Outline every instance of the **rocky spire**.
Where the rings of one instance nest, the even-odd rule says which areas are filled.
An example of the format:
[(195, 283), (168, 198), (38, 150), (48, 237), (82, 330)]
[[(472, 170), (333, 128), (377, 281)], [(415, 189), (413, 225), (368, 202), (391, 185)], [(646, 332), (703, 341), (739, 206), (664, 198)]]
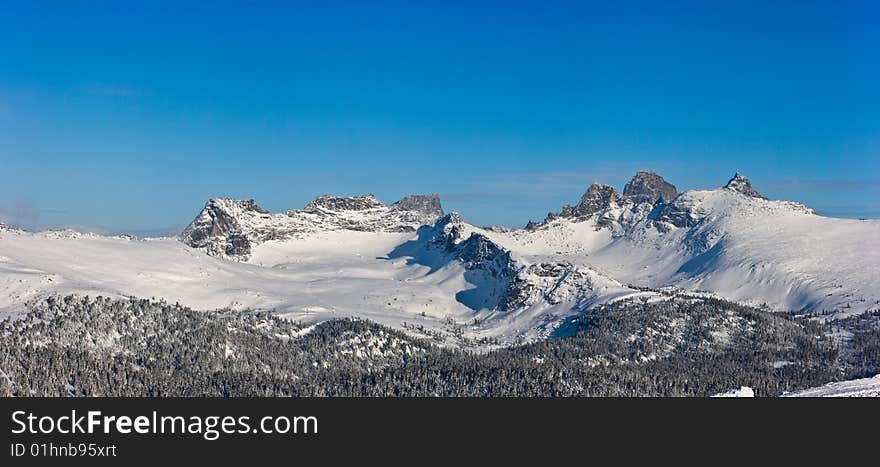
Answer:
[(239, 200), (228, 198), (210, 198), (202, 210), (181, 234), (181, 241), (193, 247), (204, 247), (211, 237), (228, 236), (241, 231), (238, 219), (243, 212), (251, 212), (259, 214), (269, 214), (266, 210), (261, 208), (253, 199)]
[[(251, 251), (251, 243), (242, 230), (240, 219), (253, 216), (269, 215), (269, 211), (262, 208), (252, 199), (242, 200), (227, 198), (210, 198), (202, 210), (180, 235), (180, 240), (191, 247), (198, 248), (207, 247), (214, 250), (213, 254), (221, 253), (230, 256), (248, 256)], [(225, 238), (224, 242), (214, 242), (218, 238)]]
[(748, 178), (737, 172), (731, 180), (726, 184), (724, 188), (730, 190), (738, 192), (747, 196), (763, 199), (768, 199), (753, 189)]
[(572, 215), (576, 217), (587, 217), (591, 215), (604, 210), (619, 199), (619, 195), (612, 186), (593, 183), (584, 194), (579, 202), (572, 211)]
[(653, 172), (640, 169), (624, 187), (623, 197), (636, 203), (646, 203), (653, 204), (660, 199), (662, 199), (667, 202), (672, 201), (678, 194), (675, 186), (667, 182), (660, 176)]

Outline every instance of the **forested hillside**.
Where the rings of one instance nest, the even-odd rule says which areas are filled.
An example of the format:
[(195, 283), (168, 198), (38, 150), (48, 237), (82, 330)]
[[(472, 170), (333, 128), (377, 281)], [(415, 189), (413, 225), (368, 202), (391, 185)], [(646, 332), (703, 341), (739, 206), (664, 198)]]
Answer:
[(31, 304), (24, 319), (0, 322), (0, 395), (27, 396), (656, 396), (709, 395), (744, 385), (754, 388), (759, 396), (769, 396), (851, 377), (869, 375), (880, 367), (877, 339), (879, 314), (835, 322), (837, 334), (846, 326), (847, 337), (842, 348), (831, 337), (831, 326), (713, 299), (682, 297), (655, 302), (627, 300), (594, 309), (570, 320), (570, 336), (484, 352), (446, 348), (364, 320), (335, 320), (308, 327), (262, 312), (230, 311), (199, 312), (179, 305), (140, 299), (118, 300), (67, 295)]

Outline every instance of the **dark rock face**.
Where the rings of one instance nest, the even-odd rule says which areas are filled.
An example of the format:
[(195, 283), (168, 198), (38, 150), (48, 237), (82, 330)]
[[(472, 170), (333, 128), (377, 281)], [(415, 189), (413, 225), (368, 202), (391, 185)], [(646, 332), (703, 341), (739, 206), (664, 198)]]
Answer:
[(513, 262), (509, 251), (498, 245), (486, 236), (479, 233), (472, 233), (465, 238), (463, 221), (457, 212), (453, 212), (438, 220), (433, 228), (434, 236), (429, 242), (430, 247), (442, 249), (451, 254), (457, 260), (463, 263), (467, 269), (485, 269), (508, 274), (513, 268)]
[(251, 245), (249, 239), (244, 234), (238, 233), (233, 233), (227, 237), (227, 242), (225, 246), (225, 254), (229, 256), (246, 256), (251, 254)]
[(623, 197), (636, 203), (646, 203), (653, 204), (661, 199), (667, 202), (672, 201), (678, 194), (675, 186), (667, 182), (660, 176), (653, 172), (643, 170), (636, 173), (630, 181), (624, 186)]
[(181, 234), (181, 240), (188, 245), (196, 248), (207, 247), (213, 237), (227, 237), (240, 232), (241, 228), (237, 219), (237, 214), (231, 211), (236, 210), (261, 214), (268, 214), (269, 212), (257, 205), (253, 199), (243, 200), (233, 200), (218, 198), (211, 198), (200, 213), (193, 221)]
[(310, 212), (318, 211), (321, 209), (335, 211), (360, 211), (384, 207), (382, 203), (372, 195), (345, 197), (327, 195), (323, 195), (308, 203), (304, 208), (305, 211)]
[(726, 184), (724, 188), (730, 190), (738, 192), (747, 196), (763, 199), (768, 199), (753, 189), (748, 178), (737, 172), (731, 180)]
[[(497, 309), (511, 280), (515, 277), (518, 271), (518, 266), (508, 250), (497, 244), (485, 235), (475, 232), (468, 232), (469, 228), (461, 219), (458, 213), (452, 212), (437, 221), (434, 226), (419, 231), (424, 237), (420, 242), (427, 240), (424, 247), (441, 255), (421, 264), (436, 270), (452, 262), (460, 263), (464, 269), (464, 280), (474, 286), (456, 293), (456, 301), (474, 310), (487, 309)], [(407, 249), (405, 255), (413, 257)]]
[(571, 215), (578, 217), (588, 217), (606, 209), (618, 200), (619, 196), (614, 188), (608, 185), (593, 183), (588, 189), (582, 197), (579, 203), (571, 210)]
[(559, 213), (549, 212), (542, 223), (530, 222), (524, 227), (529, 230), (534, 230), (558, 218), (574, 218), (578, 220), (582, 220), (590, 217), (598, 213), (602, 213), (614, 205), (616, 205), (621, 198), (612, 186), (597, 183), (593, 183), (586, 191), (577, 205), (572, 207), (570, 204), (565, 204)]
[(435, 237), (431, 239), (431, 244), (435, 245), (439, 245), (449, 251), (455, 250), (456, 245), (463, 237), (463, 221), (458, 212), (452, 212), (437, 220), (433, 228), (437, 233)]
[(407, 195), (395, 204), (396, 208), (400, 210), (414, 211), (431, 216), (442, 217), (444, 213), (438, 194), (436, 193), (429, 195)]
[(649, 218), (657, 222), (657, 226), (664, 230), (661, 226), (665, 223), (681, 228), (688, 228), (697, 225), (698, 220), (688, 207), (673, 203), (667, 204), (657, 205), (654, 210), (650, 213)]
[(507, 265), (511, 262), (510, 255), (508, 251), (497, 245), (487, 237), (481, 234), (474, 233), (465, 240), (460, 243), (456, 251), (456, 258), (466, 264), (467, 268), (471, 269), (487, 263), (496, 262), (503, 265)]

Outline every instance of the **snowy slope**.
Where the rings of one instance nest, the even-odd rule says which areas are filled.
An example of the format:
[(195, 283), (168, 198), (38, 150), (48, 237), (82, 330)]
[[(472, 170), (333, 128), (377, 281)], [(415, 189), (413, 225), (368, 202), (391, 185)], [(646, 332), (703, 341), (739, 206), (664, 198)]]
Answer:
[(784, 394), (783, 397), (880, 397), (880, 374), (870, 378), (866, 378), (840, 382), (831, 383), (818, 387)]
[(755, 397), (754, 391), (752, 388), (745, 386), (741, 386), (740, 388), (732, 389), (723, 393), (716, 394), (711, 397), (719, 398), (751, 398)]
[[(488, 310), (478, 311), (459, 301), (461, 294), (476, 288), (463, 264), (457, 261), (438, 262), (434, 267), (415, 263), (408, 257), (388, 257), (397, 246), (417, 238), (415, 233), (336, 231), (315, 233), (295, 241), (270, 240), (256, 247), (248, 264), (213, 257), (171, 238), (140, 240), (89, 235), (65, 236), (37, 233), (0, 231), (0, 318), (22, 312), (25, 302), (54, 293), (120, 296), (155, 297), (201, 309), (214, 309), (223, 307), (273, 309), (292, 319), (312, 323), (355, 315), (398, 328), (404, 323), (446, 333), (492, 312)], [(463, 328), (465, 337), (496, 337), (503, 341), (543, 337), (551, 331), (534, 322), (536, 313), (507, 316), (496, 325), (488, 323)]]
[[(462, 322), (472, 311), (455, 301), (455, 293), (466, 285), (453, 268), (425, 279), (422, 274), (427, 268), (408, 266), (405, 260), (376, 260), (413, 234), (382, 234), (362, 232), (330, 232), (316, 235), (300, 242), (268, 242), (255, 253), (254, 264), (244, 264), (211, 257), (174, 239), (136, 240), (97, 237), (53, 238), (43, 234), (1, 232), (0, 240), (0, 314), (20, 311), (25, 300), (51, 293), (79, 293), (164, 298), (170, 302), (180, 302), (196, 308), (211, 309), (220, 307), (276, 309), (294, 318), (313, 322), (348, 316), (360, 316), (393, 326), (400, 326), (403, 321), (424, 323), (428, 327), (441, 328), (447, 316)], [(350, 251), (337, 249), (340, 244), (358, 246)]]
[(614, 201), (588, 218), (558, 217), (530, 229), (505, 232), (480, 231), (524, 260), (532, 262), (560, 259), (589, 267), (625, 284), (651, 288), (676, 287), (691, 291), (706, 291), (729, 299), (781, 310), (835, 310), (838, 317), (880, 307), (880, 221), (829, 218), (816, 215), (811, 209), (797, 203), (769, 200), (729, 188), (684, 192), (669, 204), (650, 206)]

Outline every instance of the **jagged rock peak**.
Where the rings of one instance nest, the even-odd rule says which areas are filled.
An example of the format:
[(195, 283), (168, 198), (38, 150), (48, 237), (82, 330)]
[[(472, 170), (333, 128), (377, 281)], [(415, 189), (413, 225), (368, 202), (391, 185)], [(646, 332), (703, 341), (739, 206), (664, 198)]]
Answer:
[(738, 192), (747, 196), (764, 199), (768, 199), (752, 188), (751, 184), (747, 177), (744, 176), (737, 171), (734, 176), (724, 187), (726, 189)]
[(322, 195), (307, 204), (304, 208), (305, 211), (316, 211), (320, 210), (341, 211), (362, 211), (386, 206), (372, 194), (348, 197), (328, 195)]
[(434, 227), (435, 231), (438, 231), (439, 237), (443, 238), (453, 244), (457, 243), (463, 238), (464, 224), (459, 212), (451, 212), (437, 220)]
[(611, 186), (597, 183), (593, 183), (584, 194), (579, 202), (570, 213), (577, 217), (586, 217), (606, 209), (618, 200), (619, 196), (615, 189)]
[(623, 197), (636, 203), (646, 203), (653, 204), (661, 199), (667, 202), (672, 201), (678, 194), (675, 186), (668, 182), (662, 177), (651, 171), (643, 170), (639, 170), (633, 177), (624, 187)]
[(269, 211), (262, 208), (252, 199), (242, 200), (230, 198), (210, 198), (201, 211), (180, 235), (181, 241), (190, 246), (198, 248), (209, 246), (212, 238), (223, 237), (229, 239), (229, 244), (226, 249), (226, 254), (249, 254), (250, 244), (241, 238), (241, 226), (239, 220), (243, 216), (254, 216), (269, 215)]
[(431, 216), (442, 217), (444, 213), (438, 193), (434, 193), (429, 195), (407, 195), (395, 204), (398, 209), (419, 212)]
[(445, 215), (437, 221), (436, 225), (441, 227), (452, 224), (453, 225), (462, 225), (463, 221), (460, 215), (456, 210)]
[(225, 198), (219, 197), (217, 198), (210, 198), (207, 202), (204, 209), (209, 210), (215, 210), (228, 211), (236, 209), (244, 211), (252, 211), (264, 214), (270, 213), (258, 205), (257, 204), (254, 199), (245, 199)]

